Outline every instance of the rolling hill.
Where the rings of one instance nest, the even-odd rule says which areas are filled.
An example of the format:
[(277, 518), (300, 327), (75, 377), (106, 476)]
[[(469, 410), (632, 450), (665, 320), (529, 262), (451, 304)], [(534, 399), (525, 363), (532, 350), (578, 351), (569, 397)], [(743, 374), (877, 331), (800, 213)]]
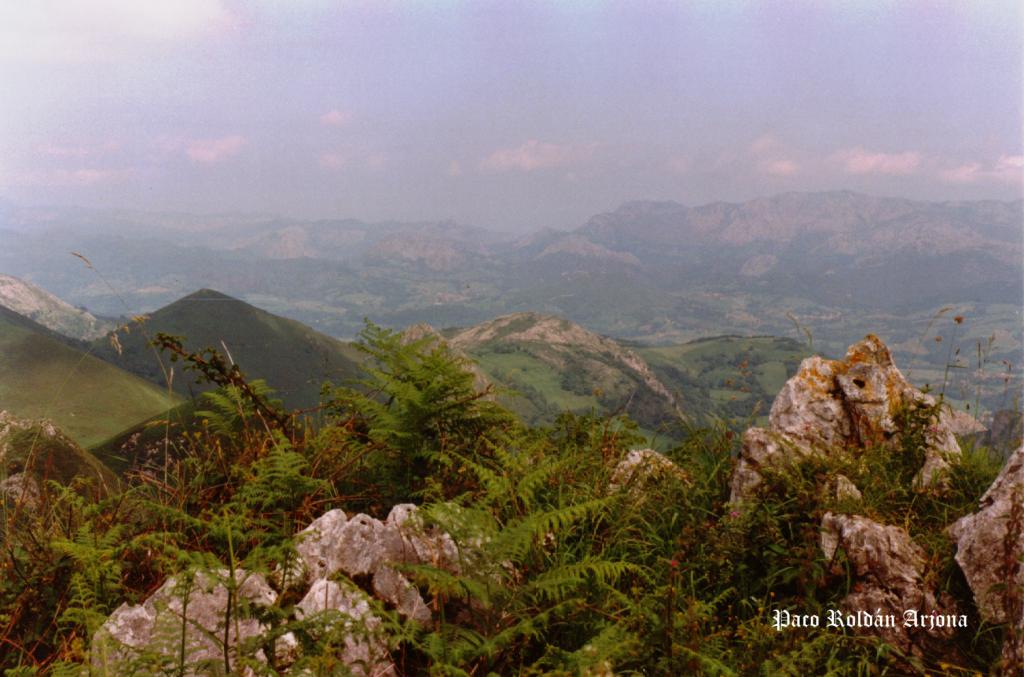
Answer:
[(0, 307), (0, 409), (24, 419), (48, 419), (83, 447), (89, 447), (132, 425), (174, 406), (178, 399), (158, 387), (85, 352), (85, 347), (5, 308)]
[(532, 313), (516, 313), (466, 328), (444, 330), (443, 335), (452, 347), (476, 361), (487, 380), (504, 390), (503, 401), (530, 422), (549, 421), (561, 411), (627, 413), (649, 431), (666, 431), (671, 435), (681, 419), (700, 425), (714, 419), (744, 419), (752, 415), (765, 414), (774, 395), (808, 353), (802, 345), (790, 339), (767, 337), (717, 337), (679, 345), (644, 347), (613, 340), (558, 317)]
[[(147, 339), (159, 332), (184, 337), (186, 349), (197, 351), (211, 346), (237, 363), (249, 379), (265, 379), (288, 408), (306, 408), (318, 405), (321, 385), (327, 380), (337, 384), (357, 376), (357, 365), (361, 355), (350, 345), (322, 334), (296, 321), (283, 318), (216, 291), (204, 288), (154, 312), (141, 324), (135, 323), (117, 332), (120, 351), (106, 338), (93, 343), (96, 354), (111, 363), (155, 383), (165, 383), (163, 371)], [(206, 390), (210, 386), (198, 384), (193, 373), (182, 373), (180, 364), (172, 377), (172, 387), (178, 394), (189, 395)]]
[(790, 338), (763, 336), (748, 337), (723, 336), (697, 340), (677, 345), (636, 348), (637, 352), (649, 363), (653, 372), (664, 381), (680, 389), (682, 407), (710, 413), (716, 417), (741, 421), (753, 416), (758, 421), (765, 419), (772, 402), (787, 379), (797, 371), (800, 361), (812, 353), (807, 347)]

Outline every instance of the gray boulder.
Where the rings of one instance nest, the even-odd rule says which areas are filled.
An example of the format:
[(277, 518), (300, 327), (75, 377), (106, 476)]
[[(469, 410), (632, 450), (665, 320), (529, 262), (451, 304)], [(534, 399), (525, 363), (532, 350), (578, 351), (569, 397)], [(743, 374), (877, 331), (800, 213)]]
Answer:
[(688, 483), (690, 478), (685, 471), (663, 455), (651, 449), (633, 449), (619, 462), (613, 470), (609, 485), (609, 490), (615, 492), (627, 486), (632, 487), (632, 494), (641, 495), (643, 487), (647, 482), (666, 477), (672, 477), (680, 481)]
[(369, 576), (374, 594), (392, 606), (404, 617), (427, 624), (431, 619), (430, 611), (417, 589), (398, 569), (401, 564), (426, 564), (459, 573), (459, 552), (450, 536), (441, 532), (423, 528), (415, 505), (403, 504), (394, 507), (384, 522), (362, 514), (348, 519), (341, 510), (333, 510), (321, 516), (301, 533), (297, 549), (308, 582), (326, 578), (340, 572), (350, 577)]
[(314, 628), (314, 634), (331, 633), (339, 636), (339, 657), (354, 677), (390, 677), (397, 674), (388, 649), (387, 637), (382, 628), (382, 620), (373, 611), (370, 599), (363, 591), (354, 587), (345, 587), (334, 581), (319, 578), (310, 587), (306, 595), (296, 606), (295, 614), (297, 620), (309, 621), (319, 626), (319, 631)]
[(957, 545), (956, 560), (960, 566), (974, 595), (978, 610), (983, 619), (991, 623), (1008, 623), (1009, 627), (1003, 653), (1004, 663), (1024, 669), (1024, 445), (1012, 454), (996, 479), (980, 500), (979, 510), (958, 520), (948, 530)]
[[(751, 428), (744, 433), (741, 453), (732, 479), (731, 502), (737, 502), (749, 497), (762, 480), (761, 470), (811, 456), (840, 454), (874, 445), (885, 445), (897, 450), (900, 433), (899, 411), (912, 407), (934, 407), (935, 399), (910, 385), (894, 363), (889, 349), (875, 335), (870, 335), (850, 347), (843, 360), (827, 360), (817, 356), (805, 359), (796, 375), (788, 380), (774, 401), (770, 411), (768, 428)], [(925, 432), (925, 460), (914, 481), (921, 486), (935, 482), (941, 472), (949, 467), (948, 458), (962, 453), (950, 425), (952, 414), (944, 411)]]
[[(923, 575), (926, 564), (924, 553), (904, 529), (880, 524), (864, 516), (827, 514), (823, 517), (820, 544), (826, 559), (833, 560), (840, 549), (844, 552), (855, 579), (853, 590), (842, 600), (842, 611), (857, 618), (880, 616), (893, 619), (892, 623), (854, 624), (854, 630), (878, 636), (902, 650), (919, 656), (953, 638), (956, 629), (965, 623), (951, 600), (939, 599), (926, 584)], [(911, 626), (906, 625), (909, 618), (914, 619)]]
[[(250, 612), (252, 606), (269, 606), (275, 602), (276, 594), (262, 576), (237, 570), (234, 577), (238, 602), (230, 605), (227, 581), (231, 580), (227, 569), (212, 573), (196, 572), (190, 582), (183, 577), (172, 577), (140, 605), (121, 605), (105, 622), (95, 636), (91, 650), (92, 668), (100, 674), (129, 674), (139, 671), (173, 668), (177, 675), (178, 662), (184, 657), (182, 668), (187, 675), (236, 674), (240, 668), (239, 648), (242, 643), (263, 633), (266, 629)], [(263, 662), (267, 659), (261, 650), (255, 650), (247, 657)], [(228, 613), (229, 605), (234, 607), (233, 613)]]
[[(461, 554), (449, 534), (425, 527), (415, 505), (395, 505), (384, 522), (360, 513), (350, 518), (340, 509), (323, 514), (298, 535), (298, 563), (275, 571), (274, 582), (280, 588), (296, 589), (303, 597), (294, 610), (294, 622), (309, 622), (311, 632), (329, 638), (347, 669), (358, 676), (396, 675), (381, 615), (374, 611), (374, 604), (394, 608), (400, 616), (425, 625), (434, 617), (415, 585), (400, 571), (403, 564), (429, 564), (458, 574)], [(229, 604), (228, 572), (196, 573), (189, 582), (182, 577), (172, 577), (140, 605), (122, 605), (104, 623), (90, 647), (92, 667), (103, 674), (126, 674), (138, 671), (177, 671), (183, 655), (186, 675), (238, 673), (240, 659), (267, 663), (267, 655), (255, 646), (257, 637), (271, 641), (270, 629), (257, 622), (251, 607), (276, 604), (277, 594), (262, 576), (236, 571), (238, 605)], [(273, 639), (273, 657), (278, 668), (287, 668), (301, 660), (301, 648), (295, 633), (287, 632)], [(366, 587), (366, 592), (355, 585), (354, 579)]]

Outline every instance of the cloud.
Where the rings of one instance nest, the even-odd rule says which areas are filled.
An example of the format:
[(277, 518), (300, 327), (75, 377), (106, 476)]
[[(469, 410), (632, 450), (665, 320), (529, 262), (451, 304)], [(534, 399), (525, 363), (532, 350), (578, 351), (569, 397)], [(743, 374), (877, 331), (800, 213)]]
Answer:
[(320, 116), (319, 120), (323, 125), (337, 127), (341, 127), (345, 126), (351, 121), (352, 117), (351, 113), (337, 109), (333, 109)]
[(761, 156), (776, 152), (782, 149), (782, 144), (774, 135), (768, 134), (764, 134), (753, 141), (750, 146), (749, 151), (755, 155)]
[(994, 162), (986, 164), (975, 161), (965, 163), (948, 169), (942, 170), (939, 174), (940, 179), (949, 183), (968, 184), (983, 182), (992, 182), (1016, 184), (1024, 184), (1024, 156), (1018, 155), (1002, 155)]
[(72, 169), (52, 169), (20, 171), (0, 175), (0, 185), (29, 186), (46, 186), (73, 187), (90, 186), (103, 183), (111, 183), (127, 179), (131, 174), (129, 170), (93, 167), (81, 167)]
[(71, 144), (49, 143), (42, 144), (36, 147), (37, 152), (42, 155), (58, 158), (79, 158), (109, 154), (119, 151), (122, 145), (114, 141), (109, 141), (104, 143), (94, 144)]
[(1024, 156), (1020, 155), (1003, 155), (998, 159), (993, 168), (992, 173), (994, 179), (1002, 182), (1011, 183), (1022, 183), (1024, 180)]
[(665, 165), (669, 172), (676, 174), (685, 174), (689, 172), (692, 166), (689, 158), (682, 156), (673, 156), (668, 159)]
[(387, 160), (386, 156), (382, 153), (376, 152), (378, 153), (372, 153), (366, 156), (365, 161), (365, 165), (367, 169), (373, 172), (379, 172), (384, 170)]
[(982, 170), (982, 164), (975, 162), (969, 162), (953, 168), (944, 170), (939, 173), (940, 178), (945, 181), (950, 183), (967, 184), (977, 182), (980, 178)]
[(898, 175), (907, 175), (915, 173), (921, 164), (921, 154), (911, 151), (899, 153), (870, 152), (860, 147), (838, 151), (833, 157), (842, 164), (844, 169), (847, 173), (861, 175), (867, 174)]
[(797, 174), (800, 170), (798, 163), (789, 159), (779, 159), (769, 161), (764, 164), (763, 168), (766, 173), (776, 176), (791, 176)]
[(800, 164), (790, 157), (791, 153), (790, 149), (775, 136), (770, 134), (764, 134), (753, 141), (748, 148), (749, 155), (753, 157), (759, 171), (773, 176), (784, 177), (796, 175), (800, 170)]
[(183, 43), (205, 34), (213, 34), (234, 28), (239, 23), (220, 0), (33, 0), (29, 2), (8, 2), (0, 26), (0, 60), (70, 63), (104, 61), (131, 54), (147, 53), (147, 49), (158, 44)]
[(186, 153), (193, 162), (204, 164), (214, 164), (238, 154), (247, 143), (246, 137), (238, 135), (232, 135), (213, 139), (196, 139), (189, 141), (186, 147)]
[(320, 154), (318, 161), (320, 166), (326, 169), (335, 170), (341, 169), (347, 162), (347, 157), (340, 153), (336, 152), (325, 152)]
[(456, 160), (452, 160), (448, 165), (447, 174), (451, 177), (455, 177), (462, 176), (463, 172), (461, 165), (461, 163)]
[(570, 164), (577, 156), (577, 150), (570, 146), (546, 143), (531, 139), (517, 147), (505, 148), (496, 150), (481, 162), (481, 168), (496, 171), (516, 171), (529, 172), (541, 169), (563, 166)]

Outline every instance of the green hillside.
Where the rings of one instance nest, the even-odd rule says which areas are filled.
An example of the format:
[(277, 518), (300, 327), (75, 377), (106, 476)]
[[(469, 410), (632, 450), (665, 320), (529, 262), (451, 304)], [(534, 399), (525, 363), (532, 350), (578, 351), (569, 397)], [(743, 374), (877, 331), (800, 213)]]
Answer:
[[(320, 388), (325, 381), (339, 383), (355, 377), (361, 355), (350, 345), (319, 333), (301, 323), (274, 315), (244, 302), (212, 290), (204, 289), (183, 298), (151, 314), (141, 326), (135, 324), (119, 331), (120, 354), (106, 338), (94, 343), (96, 354), (106, 360), (154, 383), (165, 384), (163, 372), (147, 339), (160, 332), (184, 337), (187, 350), (215, 348), (238, 364), (248, 379), (265, 379), (289, 408), (315, 407), (319, 401)], [(179, 366), (172, 379), (174, 391), (184, 396), (207, 390), (210, 386), (197, 384), (194, 373), (182, 373)]]
[(488, 379), (502, 390), (502, 402), (525, 419), (536, 422), (550, 422), (562, 411), (609, 413), (627, 413), (647, 429), (656, 430), (674, 425), (679, 419), (674, 397), (637, 354), (614, 341), (561, 318), (533, 313), (517, 313), (459, 330), (449, 330), (446, 337), (452, 346), (475, 360)]
[(24, 419), (49, 419), (80, 445), (87, 447), (106, 439), (124, 429), (171, 407), (178, 401), (156, 386), (84, 352), (72, 341), (59, 336), (30, 320), (4, 308), (0, 308), (0, 409)]
[(599, 335), (563, 319), (534, 313), (517, 313), (464, 329), (445, 331), (449, 343), (475, 360), (491, 382), (509, 392), (501, 397), (503, 403), (529, 422), (549, 422), (561, 411), (612, 413), (626, 412), (648, 430), (669, 430), (681, 417), (695, 424), (717, 419), (744, 421), (751, 416), (764, 416), (775, 394), (809, 351), (791, 338), (718, 336), (673, 346), (653, 347), (634, 346)]
[(679, 345), (637, 348), (637, 352), (648, 362), (655, 373), (671, 387), (678, 389), (681, 405), (687, 411), (707, 412), (724, 419), (746, 419), (752, 416), (758, 419), (766, 417), (773, 399), (787, 379), (795, 373), (801, 360), (811, 355), (807, 347), (792, 339), (766, 336), (748, 337), (722, 336), (697, 340)]
[(188, 400), (173, 408), (121, 431), (91, 448), (90, 452), (106, 466), (118, 474), (123, 475), (130, 470), (138, 470), (148, 464), (163, 464), (166, 449), (171, 457), (175, 456), (184, 436), (199, 429), (202, 420), (196, 415), (198, 401)]

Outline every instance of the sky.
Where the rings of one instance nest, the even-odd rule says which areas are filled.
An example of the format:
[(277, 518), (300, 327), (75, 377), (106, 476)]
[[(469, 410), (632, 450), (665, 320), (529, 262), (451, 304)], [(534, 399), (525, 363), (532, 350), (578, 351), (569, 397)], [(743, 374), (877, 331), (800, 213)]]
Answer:
[(930, 1), (644, 2), (374, 2), (186, 0), (8, 0), (0, 3), (0, 198), (20, 204), (196, 212), (259, 212), (301, 217), (418, 220), (446, 219), (506, 231), (577, 227), (590, 216), (634, 199), (666, 199), (693, 205), (719, 200), (739, 201), (782, 192), (844, 189), (929, 200), (1019, 199), (1024, 191), (1024, 152), (1022, 148), (1024, 33), (1023, 3)]

